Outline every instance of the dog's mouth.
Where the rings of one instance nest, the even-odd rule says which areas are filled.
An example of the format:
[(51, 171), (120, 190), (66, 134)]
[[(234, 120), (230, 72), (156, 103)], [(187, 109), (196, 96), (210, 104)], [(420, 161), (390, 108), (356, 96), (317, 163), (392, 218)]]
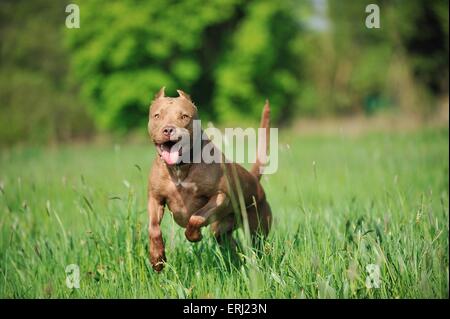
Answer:
[(177, 164), (181, 161), (182, 151), (182, 147), (174, 141), (168, 141), (160, 144), (156, 144), (156, 148), (159, 155), (168, 165), (173, 165)]

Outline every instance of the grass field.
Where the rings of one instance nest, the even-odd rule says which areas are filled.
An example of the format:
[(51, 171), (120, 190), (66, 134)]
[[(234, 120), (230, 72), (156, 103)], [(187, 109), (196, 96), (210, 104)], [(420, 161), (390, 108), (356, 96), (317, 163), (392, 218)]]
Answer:
[[(232, 297), (301, 298), (448, 298), (449, 278), (449, 142), (447, 129), (428, 129), (407, 133), (370, 133), (357, 136), (294, 136), (285, 132), (280, 135), (280, 163), (278, 172), (262, 179), (274, 213), (273, 229), (262, 254), (242, 253), (238, 262), (218, 248), (212, 236), (204, 229), (204, 240), (193, 245), (184, 238), (184, 230), (173, 222), (170, 213), (166, 212), (163, 227), (168, 262), (162, 274), (154, 273), (148, 262), (146, 195), (146, 177), (155, 150), (149, 145), (137, 144), (106, 146), (77, 145), (54, 148), (18, 148), (0, 151), (0, 298), (123, 298), (213, 298)], [(80, 289), (66, 288), (65, 266), (76, 263), (80, 269)], [(380, 265), (380, 285), (370, 289), (366, 287), (367, 267), (371, 264)]]

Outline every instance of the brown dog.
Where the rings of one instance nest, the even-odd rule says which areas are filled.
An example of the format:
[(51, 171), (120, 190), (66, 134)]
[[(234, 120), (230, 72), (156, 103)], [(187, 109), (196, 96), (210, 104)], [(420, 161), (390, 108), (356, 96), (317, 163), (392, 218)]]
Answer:
[[(156, 147), (158, 155), (153, 164), (149, 177), (148, 199), (150, 258), (151, 264), (156, 271), (161, 271), (166, 260), (164, 245), (160, 225), (166, 204), (170, 210), (176, 222), (182, 227), (186, 228), (185, 233), (187, 239), (193, 243), (202, 239), (201, 228), (210, 224), (214, 235), (220, 242), (225, 236), (231, 236), (232, 231), (240, 225), (236, 219), (240, 215), (235, 213), (245, 205), (250, 233), (254, 235), (259, 234), (266, 236), (270, 229), (272, 218), (270, 207), (266, 200), (264, 191), (259, 181), (261, 174), (261, 162), (258, 158), (250, 173), (241, 166), (234, 163), (205, 163), (205, 161), (183, 163), (180, 158), (185, 152), (189, 152), (193, 159), (195, 155), (192, 147), (183, 147), (175, 149), (174, 144), (188, 133), (192, 146), (194, 142), (193, 129), (193, 120), (198, 118), (197, 109), (188, 95), (178, 89), (179, 97), (173, 98), (164, 96), (164, 86), (156, 96), (150, 107), (148, 129), (151, 138)], [(261, 126), (266, 131), (266, 145), (268, 145), (269, 125), (269, 106), (267, 101), (262, 113)], [(209, 141), (201, 141), (201, 148), (205, 147)], [(219, 153), (223, 160), (223, 154)]]

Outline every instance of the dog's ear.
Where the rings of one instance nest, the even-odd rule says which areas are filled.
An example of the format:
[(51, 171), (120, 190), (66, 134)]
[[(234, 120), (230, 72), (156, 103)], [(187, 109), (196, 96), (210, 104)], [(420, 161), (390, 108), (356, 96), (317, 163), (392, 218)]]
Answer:
[(190, 102), (192, 103), (192, 101), (189, 95), (181, 90), (178, 89), (177, 91), (180, 97), (182, 97), (186, 99)]
[(163, 86), (158, 92), (155, 96), (155, 100), (160, 98), (165, 97), (165, 86)]

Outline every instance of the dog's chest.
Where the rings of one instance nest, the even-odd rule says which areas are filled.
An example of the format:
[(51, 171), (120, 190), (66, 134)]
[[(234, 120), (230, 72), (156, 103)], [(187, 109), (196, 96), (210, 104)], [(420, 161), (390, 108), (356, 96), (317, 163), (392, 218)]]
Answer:
[(193, 180), (188, 178), (182, 179), (172, 178), (172, 182), (167, 190), (166, 199), (166, 203), (169, 209), (173, 214), (175, 220), (179, 225), (185, 227), (191, 215), (193, 214), (206, 204), (208, 198), (202, 195), (199, 185)]

